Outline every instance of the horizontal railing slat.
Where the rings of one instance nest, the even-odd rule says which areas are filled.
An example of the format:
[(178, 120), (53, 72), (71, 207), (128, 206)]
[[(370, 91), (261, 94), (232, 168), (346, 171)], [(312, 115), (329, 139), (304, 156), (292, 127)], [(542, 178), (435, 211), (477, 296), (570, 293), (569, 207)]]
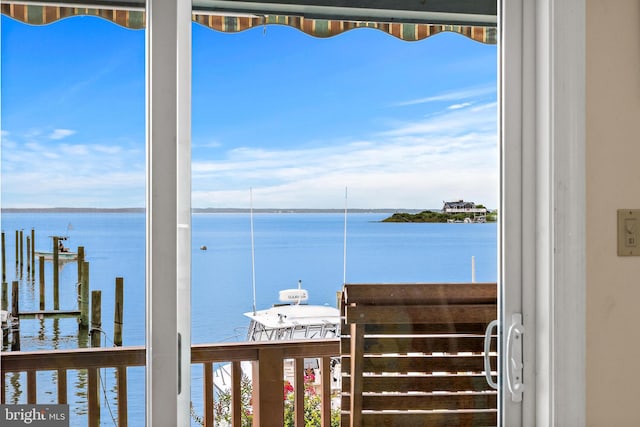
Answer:
[[(401, 395), (377, 394), (364, 394), (362, 398), (362, 403), (363, 411), (390, 410), (445, 410), (478, 409), (497, 408), (497, 392), (493, 391), (489, 392), (459, 393), (440, 393)], [(343, 406), (347, 407), (349, 400), (348, 396), (344, 396), (342, 402)]]
[[(474, 355), (437, 355), (407, 356), (403, 357), (393, 356), (371, 357), (364, 357), (361, 370), (365, 373), (395, 373), (420, 372), (424, 373), (443, 372), (482, 372), (484, 369), (484, 357), (480, 354)], [(343, 357), (341, 369), (343, 373), (350, 374), (350, 357)], [(493, 355), (489, 357), (494, 360), (498, 357)], [(496, 366), (494, 361), (491, 366)]]
[[(480, 349), (483, 349), (484, 341), (484, 335), (467, 336), (463, 335), (446, 335), (403, 336), (383, 336), (369, 337), (365, 335), (364, 348), (365, 354), (381, 354), (396, 353), (400, 354), (413, 353), (445, 353), (476, 352)], [(497, 345), (497, 340), (493, 339), (491, 342), (491, 351), (496, 351)], [(345, 348), (349, 338), (342, 338), (343, 348)]]
[(496, 318), (496, 304), (470, 304), (466, 305), (449, 306), (445, 305), (438, 306), (434, 305), (412, 305), (400, 307), (383, 305), (377, 306), (345, 306), (345, 313), (346, 322), (352, 324), (385, 324), (420, 323), (424, 324), (435, 323), (449, 323), (455, 325), (469, 323), (488, 323)]
[(96, 348), (87, 348), (77, 349), (9, 352), (1, 352), (1, 362), (2, 372), (16, 372), (32, 370), (41, 371), (63, 369), (81, 369), (126, 366), (145, 366), (145, 348), (141, 346), (132, 346), (130, 347)]
[(408, 306), (418, 304), (430, 304), (441, 305), (445, 300), (447, 304), (481, 304), (495, 302), (497, 295), (496, 283), (411, 283), (409, 284), (347, 284), (343, 292), (345, 303), (349, 304), (354, 301), (361, 305), (401, 305)]
[[(367, 335), (384, 334), (406, 335), (411, 334), (477, 334), (484, 335), (487, 324), (483, 322), (477, 323), (443, 323), (441, 318), (441, 322), (428, 324), (407, 323), (389, 324), (368, 324), (364, 325), (364, 332)], [(349, 325), (344, 322), (341, 326), (341, 336), (345, 337), (349, 336)]]
[[(394, 392), (403, 393), (412, 392), (457, 391), (469, 391), (490, 390), (484, 374), (455, 374), (453, 375), (423, 375), (419, 376), (415, 375), (402, 377), (400, 382), (396, 376), (378, 375), (380, 376), (366, 376), (362, 378), (363, 384), (363, 388), (370, 392)], [(351, 380), (349, 376), (342, 376), (342, 383), (343, 389), (349, 390)]]
[[(406, 413), (373, 413), (363, 412), (360, 427), (378, 427), (382, 426), (389, 427), (458, 427), (497, 426), (497, 410), (489, 410), (465, 411), (449, 411), (445, 412), (435, 411), (428, 412), (417, 415)], [(342, 425), (348, 425), (348, 414), (342, 414)]]
[[(127, 347), (69, 349), (65, 350), (54, 350), (7, 352), (0, 353), (2, 372), (19, 372), (31, 370), (42, 371), (64, 369), (78, 369), (129, 366), (145, 366), (145, 351), (144, 346), (125, 346)], [(254, 360), (258, 360), (258, 350), (264, 346), (274, 346), (282, 349), (285, 358), (307, 357), (311, 355), (318, 357), (326, 356), (331, 357), (339, 355), (339, 340), (335, 338), (324, 340), (304, 340), (285, 342), (252, 342), (212, 344), (200, 344), (192, 346), (192, 363), (219, 362)]]

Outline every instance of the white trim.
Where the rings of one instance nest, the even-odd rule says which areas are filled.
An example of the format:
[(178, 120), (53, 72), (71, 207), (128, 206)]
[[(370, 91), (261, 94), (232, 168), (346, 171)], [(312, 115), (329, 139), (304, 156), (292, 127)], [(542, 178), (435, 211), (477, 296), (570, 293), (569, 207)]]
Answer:
[(192, 71), (191, 67), (192, 61), (192, 26), (191, 13), (192, 5), (190, 0), (176, 0), (178, 28), (177, 33), (177, 101), (178, 105), (177, 116), (177, 149), (176, 153), (177, 171), (177, 255), (177, 329), (180, 334), (182, 343), (181, 354), (181, 392), (178, 397), (178, 427), (191, 427), (190, 409), (191, 405), (191, 252), (192, 245), (191, 236), (191, 224), (192, 220), (191, 205), (191, 88)]
[[(527, 276), (525, 271), (527, 260), (524, 254), (527, 249), (523, 236), (527, 233), (529, 224), (526, 217), (530, 211), (525, 208), (532, 193), (526, 190), (530, 182), (530, 171), (527, 169), (523, 125), (525, 106), (522, 96), (523, 74), (523, 5), (521, 0), (504, 0), (500, 3), (499, 48), (499, 64), (500, 184), (499, 235), (499, 332), (500, 340), (499, 363), (499, 426), (520, 426), (523, 418), (522, 411), (523, 405), (530, 400), (528, 379), (530, 364), (525, 357), (524, 383), (525, 387), (524, 402), (513, 402), (507, 390), (506, 379), (507, 362), (503, 356), (506, 352), (507, 329), (514, 314), (521, 313), (525, 316), (525, 327), (529, 328), (526, 321), (527, 310), (523, 310), (522, 289)], [(525, 340), (532, 335), (528, 329), (524, 335)]]
[[(147, 0), (146, 54), (147, 178), (146, 335), (146, 426), (190, 426), (188, 406), (190, 390), (190, 320), (184, 321), (185, 313), (178, 314), (179, 304), (189, 306), (190, 255), (190, 171), (191, 4), (189, 0), (168, 1), (162, 0)], [(178, 332), (182, 333), (182, 366), (188, 367), (181, 379), (182, 393), (178, 394), (179, 381), (178, 356)]]
[(536, 14), (537, 19), (535, 68), (536, 78), (536, 138), (538, 171), (537, 210), (539, 220), (537, 224), (538, 248), (536, 291), (536, 426), (581, 426), (586, 424), (585, 405), (586, 364), (585, 353), (586, 274), (585, 269), (585, 76), (585, 0), (538, 0)]
[[(502, 206), (501, 213), (501, 317), (507, 320), (521, 302), (525, 330), (525, 397), (521, 410), (511, 402), (503, 383), (501, 395), (502, 425), (545, 426), (585, 426), (585, 154), (585, 74), (585, 0), (501, 0), (501, 175)], [(514, 284), (521, 282), (521, 293)], [(502, 370), (507, 362), (501, 361)]]

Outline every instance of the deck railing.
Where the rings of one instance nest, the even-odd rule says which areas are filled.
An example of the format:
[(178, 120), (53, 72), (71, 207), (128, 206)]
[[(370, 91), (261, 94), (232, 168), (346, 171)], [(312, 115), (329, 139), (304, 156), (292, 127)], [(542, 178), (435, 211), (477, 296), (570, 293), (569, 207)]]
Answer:
[[(340, 354), (339, 339), (276, 342), (248, 342), (193, 345), (191, 351), (192, 365), (203, 365), (203, 423), (205, 427), (214, 427), (214, 363), (231, 362), (232, 371), (231, 404), (232, 426), (241, 426), (241, 361), (253, 361), (252, 378), (252, 403), (253, 425), (264, 427), (282, 427), (284, 423), (283, 381), (285, 360), (294, 359), (294, 383), (302, 385), (304, 380), (304, 358), (318, 358), (321, 362), (321, 414), (323, 427), (330, 427), (331, 403), (330, 359)], [(99, 378), (99, 368), (116, 368), (116, 376), (118, 426), (127, 427), (127, 367), (145, 366), (145, 347), (115, 347), (23, 352), (5, 352), (1, 353), (0, 401), (5, 404), (5, 373), (26, 372), (26, 403), (36, 404), (38, 399), (37, 371), (57, 371), (57, 403), (67, 403), (67, 370), (87, 369), (88, 426), (92, 427), (100, 425)], [(295, 426), (304, 426), (304, 387), (294, 387)]]

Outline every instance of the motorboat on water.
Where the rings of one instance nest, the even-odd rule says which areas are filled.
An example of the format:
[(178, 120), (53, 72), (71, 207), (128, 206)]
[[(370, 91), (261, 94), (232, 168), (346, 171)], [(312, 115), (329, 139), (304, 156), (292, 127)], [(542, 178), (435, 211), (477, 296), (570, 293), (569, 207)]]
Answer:
[[(252, 311), (243, 314), (250, 320), (247, 336), (247, 341), (281, 341), (323, 339), (338, 338), (340, 334), (340, 312), (337, 308), (326, 305), (313, 305), (307, 304), (309, 296), (307, 290), (302, 289), (300, 280), (297, 288), (281, 290), (278, 295), (280, 302), (267, 309)], [(222, 364), (214, 371), (214, 385), (217, 392), (228, 391), (231, 383), (231, 364)], [(331, 388), (335, 390), (340, 389), (340, 367), (338, 358), (332, 361)], [(308, 358), (304, 360), (305, 370), (313, 370), (315, 378), (320, 381), (321, 376), (319, 371), (321, 364), (317, 358)], [(293, 361), (286, 361), (284, 366), (285, 374), (285, 380), (293, 378)], [(242, 371), (250, 380), (251, 376), (251, 362), (242, 362)]]
[[(58, 262), (64, 262), (77, 261), (78, 257), (77, 252), (70, 250), (68, 246), (64, 246), (63, 241), (68, 239), (68, 236), (49, 236), (58, 239)], [(54, 250), (48, 251), (34, 251), (34, 256), (37, 260), (40, 257), (44, 257), (44, 261), (53, 261), (54, 255)]]
[(308, 305), (308, 292), (301, 288), (299, 281), (299, 287), (295, 289), (288, 289), (280, 291), (279, 296), (280, 303), (268, 309), (244, 313), (250, 320), (247, 337), (247, 341), (263, 341), (334, 338), (339, 336), (340, 326), (340, 313), (337, 308), (323, 305)]
[[(77, 252), (66, 250), (68, 251), (58, 251), (58, 262), (64, 262), (77, 261), (78, 256)], [(40, 256), (44, 257), (44, 261), (53, 261), (54, 255), (52, 251), (34, 251), (34, 255), (37, 260)]]

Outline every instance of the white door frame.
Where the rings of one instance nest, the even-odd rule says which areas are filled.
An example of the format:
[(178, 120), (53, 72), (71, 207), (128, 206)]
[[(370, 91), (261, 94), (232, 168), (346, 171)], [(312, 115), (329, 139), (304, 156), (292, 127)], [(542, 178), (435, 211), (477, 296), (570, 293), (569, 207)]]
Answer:
[[(514, 405), (503, 382), (501, 390), (503, 425), (512, 426), (521, 418), (523, 426), (585, 426), (585, 288), (585, 206), (585, 0), (500, 0), (501, 22), (501, 95), (501, 233), (502, 255), (501, 264), (502, 304), (500, 315), (507, 327), (513, 313), (521, 307), (524, 326), (524, 370), (525, 398), (521, 409)], [(507, 360), (501, 360), (501, 371), (506, 370)], [(505, 344), (502, 340), (501, 354), (505, 354)]]
[(146, 426), (190, 427), (191, 309), (191, 100), (191, 0), (146, 0), (146, 47), (147, 187), (146, 192), (147, 206), (146, 300)]
[(529, 245), (528, 238), (535, 242), (535, 253), (528, 252), (536, 261), (530, 265), (535, 270), (527, 273), (536, 279), (524, 288), (528, 311), (535, 321), (534, 345), (526, 355), (536, 362), (530, 367), (529, 378), (535, 378), (535, 406), (527, 408), (525, 416), (526, 425), (549, 426), (583, 426), (586, 422), (585, 396), (586, 379), (585, 345), (586, 327), (586, 300), (585, 233), (586, 229), (585, 170), (585, 83), (586, 0), (537, 0), (525, 3), (523, 14), (526, 18), (524, 29), (523, 105), (526, 110), (524, 127), (528, 154), (532, 154), (531, 162), (535, 162), (534, 228), (524, 242)]
[[(503, 167), (503, 198), (509, 203), (502, 207), (504, 246), (515, 251), (501, 267), (502, 282), (521, 281), (522, 295), (507, 296), (501, 311), (503, 318), (519, 306), (524, 316), (525, 332), (525, 402), (520, 416), (525, 426), (581, 426), (585, 424), (585, 128), (585, 0), (500, 0), (505, 14), (505, 53), (501, 77), (505, 94), (501, 133), (512, 142), (502, 145)], [(188, 426), (190, 322), (188, 318), (190, 295), (190, 178), (190, 70), (191, 38), (190, 1), (147, 0), (147, 211), (147, 426)], [(182, 393), (178, 398), (178, 332), (182, 335)], [(505, 393), (501, 402), (509, 417), (510, 412)], [(371, 1), (362, 0), (365, 9)]]

